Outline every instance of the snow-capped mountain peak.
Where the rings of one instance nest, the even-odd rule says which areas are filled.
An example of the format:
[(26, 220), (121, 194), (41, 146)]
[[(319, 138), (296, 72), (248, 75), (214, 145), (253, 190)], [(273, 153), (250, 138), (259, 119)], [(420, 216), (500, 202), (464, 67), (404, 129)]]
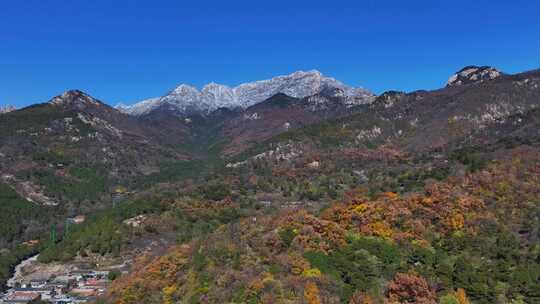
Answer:
[(212, 105), (219, 108), (220, 107), (235, 108), (236, 100), (234, 92), (230, 87), (212, 82), (204, 86), (201, 92), (204, 103)]
[(16, 110), (17, 109), (13, 106), (9, 105), (1, 106), (0, 104), (0, 114), (11, 112)]
[(353, 103), (365, 103), (371, 101), (374, 95), (365, 89), (348, 86), (333, 78), (327, 77), (317, 70), (298, 71), (288, 75), (279, 76), (266, 80), (245, 83), (233, 88), (212, 82), (204, 86), (200, 91), (196, 88), (186, 84), (182, 84), (163, 97), (155, 98), (137, 103), (131, 106), (122, 106), (117, 108), (126, 113), (134, 115), (143, 115), (149, 113), (156, 108), (162, 105), (169, 105), (184, 114), (191, 114), (195, 113), (206, 114), (221, 108), (246, 108), (261, 102), (277, 94), (282, 93), (295, 98), (303, 98), (317, 94), (327, 89), (338, 89), (343, 91), (344, 97), (353, 99)]
[(180, 85), (172, 91), (172, 93), (179, 94), (194, 94), (198, 92), (197, 88), (194, 87), (186, 84), (182, 84)]
[(116, 106), (115, 108), (124, 113), (139, 116), (137, 115), (142, 115), (149, 112), (153, 110), (159, 106), (160, 97), (156, 97), (158, 98), (153, 98), (147, 99), (130, 106), (121, 103)]

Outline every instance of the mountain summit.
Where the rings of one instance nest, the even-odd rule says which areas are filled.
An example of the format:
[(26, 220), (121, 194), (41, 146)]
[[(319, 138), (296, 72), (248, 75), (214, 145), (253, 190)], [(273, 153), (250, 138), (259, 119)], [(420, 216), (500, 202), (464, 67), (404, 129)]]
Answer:
[(64, 106), (73, 106), (80, 109), (84, 108), (88, 106), (99, 106), (104, 104), (96, 99), (79, 90), (69, 90), (60, 95), (55, 97), (49, 101), (50, 104)]
[(9, 105), (4, 105), (6, 106), (0, 106), (0, 114), (11, 112), (16, 110), (17, 109), (13, 106)]
[(297, 98), (302, 98), (314, 95), (330, 89), (338, 89), (341, 95), (352, 100), (351, 104), (361, 104), (371, 101), (374, 95), (370, 92), (362, 88), (351, 87), (335, 79), (323, 75), (318, 71), (300, 71), (284, 76), (279, 76), (266, 80), (245, 83), (233, 88), (215, 83), (206, 84), (201, 90), (186, 84), (182, 84), (164, 96), (142, 101), (131, 106), (119, 105), (118, 109), (128, 114), (135, 115), (144, 115), (162, 106), (174, 109), (183, 114), (208, 114), (220, 108), (240, 108), (244, 109), (261, 102), (276, 94), (281, 93)]
[(462, 69), (450, 77), (447, 83), (447, 87), (457, 86), (462, 85), (469, 84), (491, 80), (499, 77), (503, 75), (500, 71), (492, 67), (488, 66), (467, 66)]

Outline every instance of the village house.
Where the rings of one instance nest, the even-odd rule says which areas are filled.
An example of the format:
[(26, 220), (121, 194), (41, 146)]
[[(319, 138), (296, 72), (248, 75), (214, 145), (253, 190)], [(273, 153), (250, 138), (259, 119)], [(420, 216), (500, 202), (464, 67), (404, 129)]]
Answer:
[(54, 289), (41, 287), (40, 288), (26, 287), (24, 288), (16, 288), (12, 289), (10, 293), (8, 293), (7, 298), (11, 295), (15, 294), (19, 296), (23, 296), (26, 295), (31, 296), (35, 294), (38, 294), (40, 299), (43, 300), (47, 300), (52, 298), (55, 294), (55, 293)]
[(39, 292), (31, 291), (20, 290), (16, 291), (14, 290), (6, 295), (3, 300), (2, 303), (10, 304), (21, 303), (27, 303), (31, 301), (40, 300), (43, 298)]
[(27, 288), (43, 288), (47, 283), (46, 281), (42, 280), (34, 280), (32, 281), (31, 281), (27, 284), (26, 285)]

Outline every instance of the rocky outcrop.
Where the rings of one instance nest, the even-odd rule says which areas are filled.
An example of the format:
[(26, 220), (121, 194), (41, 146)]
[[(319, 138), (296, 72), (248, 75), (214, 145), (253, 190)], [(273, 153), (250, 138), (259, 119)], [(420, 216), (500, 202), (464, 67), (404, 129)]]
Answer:
[(447, 87), (450, 87), (463, 85), (476, 83), (495, 79), (500, 77), (504, 74), (496, 69), (492, 67), (488, 66), (467, 66), (451, 76), (447, 82)]

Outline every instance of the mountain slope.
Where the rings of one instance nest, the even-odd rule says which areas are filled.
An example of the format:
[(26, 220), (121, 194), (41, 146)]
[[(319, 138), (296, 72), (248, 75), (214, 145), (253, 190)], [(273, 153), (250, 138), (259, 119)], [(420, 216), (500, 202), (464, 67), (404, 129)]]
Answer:
[(136, 177), (158, 171), (160, 163), (166, 160), (178, 160), (187, 159), (187, 155), (182, 155), (169, 148), (167, 144), (173, 137), (168, 133), (167, 137), (161, 136), (159, 130), (147, 126), (135, 118), (124, 114), (79, 91), (69, 91), (45, 103), (32, 106), (0, 116), (0, 170), (3, 180), (11, 185), (26, 198), (42, 204), (52, 204), (95, 199), (109, 192), (115, 184), (124, 184)]
[(307, 203), (273, 211), (270, 207), (179, 246), (173, 246), (166, 252), (155, 258), (140, 259), (131, 273), (115, 281), (109, 292), (109, 302), (130, 304), (165, 299), (176, 302), (226, 303), (312, 303), (460, 303), (505, 303), (536, 303), (540, 298), (538, 248), (540, 207), (535, 203), (540, 199), (538, 161), (538, 149), (523, 148), (514, 150), (481, 171), (431, 182), (417, 191), (401, 194), (390, 192), (370, 196), (360, 187), (348, 193), (322, 210), (312, 210)]
[(222, 130), (222, 137), (226, 142), (223, 152), (225, 156), (236, 155), (255, 145), (282, 133), (311, 125), (326, 120), (346, 116), (362, 110), (362, 105), (350, 104), (350, 99), (344, 95), (343, 91), (339, 89), (332, 89), (300, 99), (283, 94), (278, 94), (262, 102), (248, 108), (231, 119), (225, 121)]
[[(394, 145), (402, 149), (416, 153), (454, 148), (466, 144), (483, 144), (496, 141), (503, 136), (512, 134), (513, 130), (521, 126), (526, 129), (525, 122), (520, 116), (534, 115), (535, 111), (540, 105), (540, 73), (535, 71), (513, 75), (507, 75), (486, 81), (479, 81), (467, 84), (452, 86), (433, 91), (418, 91), (406, 94), (401, 92), (388, 92), (381, 95), (371, 105), (351, 116), (283, 134), (282, 139), (298, 141), (335, 142), (340, 147), (361, 148), (383, 145)], [(526, 136), (536, 135), (531, 133)], [(494, 130), (498, 130), (495, 135)]]

